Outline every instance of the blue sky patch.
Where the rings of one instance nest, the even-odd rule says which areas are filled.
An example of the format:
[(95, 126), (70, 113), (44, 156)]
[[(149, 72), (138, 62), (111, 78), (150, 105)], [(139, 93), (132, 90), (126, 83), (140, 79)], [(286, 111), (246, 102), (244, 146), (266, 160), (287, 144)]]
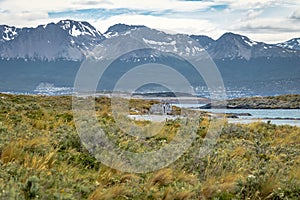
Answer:
[(223, 5), (216, 5), (209, 7), (212, 9), (216, 9), (214, 10), (221, 11), (227, 9), (229, 6), (225, 4), (221, 4)]
[(90, 9), (76, 10), (70, 11), (56, 12), (52, 12), (48, 13), (49, 17), (52, 18), (68, 18), (72, 16), (73, 17), (78, 17), (86, 19), (92, 18), (103, 19), (107, 19), (114, 16), (126, 14), (134, 14), (145, 15), (158, 16), (162, 16), (173, 13), (174, 12), (170, 9), (159, 11), (142, 10), (134, 9), (121, 8), (115, 9), (104, 9), (99, 8), (95, 9)]

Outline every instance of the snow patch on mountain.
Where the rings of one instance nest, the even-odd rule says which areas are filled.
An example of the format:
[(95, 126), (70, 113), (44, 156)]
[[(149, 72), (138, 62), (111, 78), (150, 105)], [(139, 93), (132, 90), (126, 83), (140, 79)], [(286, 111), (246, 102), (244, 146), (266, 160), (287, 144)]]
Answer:
[(148, 40), (144, 38), (143, 37), (143, 41), (148, 44), (153, 45), (174, 45), (172, 46), (176, 45), (176, 41), (166, 42), (161, 42), (152, 40)]
[(141, 25), (130, 25), (122, 24), (118, 23), (120, 24), (116, 24), (108, 28), (108, 29), (104, 34), (107, 38), (114, 37), (122, 35), (127, 35), (131, 33), (131, 31), (134, 31), (141, 28), (145, 28), (149, 29), (148, 27)]
[(244, 42), (248, 44), (248, 45), (252, 47), (253, 45), (257, 45), (258, 43), (254, 41), (250, 40), (244, 40)]
[[(3, 25), (2, 35), (2, 39), (6, 41), (9, 41), (15, 39), (15, 38), (18, 34), (18, 29), (14, 27), (4, 26)], [(1, 27), (0, 30), (1, 32)]]
[(72, 29), (72, 30), (69, 31), (69, 32), (72, 36), (76, 37), (83, 34), (80, 30), (77, 29), (75, 25), (74, 25)]
[(276, 46), (284, 48), (292, 49), (293, 50), (300, 50), (300, 38), (295, 38), (293, 39), (292, 39), (288, 41), (281, 43), (276, 44)]

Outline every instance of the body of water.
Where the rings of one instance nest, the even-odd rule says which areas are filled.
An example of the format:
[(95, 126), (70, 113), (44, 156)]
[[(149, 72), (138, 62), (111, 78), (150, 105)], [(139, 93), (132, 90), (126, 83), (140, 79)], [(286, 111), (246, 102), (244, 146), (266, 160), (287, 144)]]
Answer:
[[(294, 126), (299, 126), (300, 128), (300, 109), (194, 109), (197, 110), (201, 110), (217, 114), (222, 113), (233, 114), (237, 114), (239, 118), (228, 118), (229, 123), (250, 123), (258, 121), (267, 122), (269, 121), (270, 123), (278, 125), (283, 125), (288, 124)], [(200, 106), (202, 106), (198, 104), (177, 104), (174, 106), (176, 106), (184, 108), (189, 108), (193, 109)], [(250, 114), (249, 116), (245, 114)]]
[(246, 119), (266, 118), (274, 119), (275, 118), (296, 118), (300, 119), (300, 109), (199, 109), (201, 110), (214, 113), (226, 113), (231, 114), (229, 113), (240, 114), (247, 113), (251, 115), (252, 116), (238, 116), (239, 118)]
[(268, 121), (272, 124), (280, 125), (284, 125), (286, 124), (294, 126), (299, 126), (300, 128), (300, 109), (200, 109), (208, 112), (217, 113), (239, 114), (250, 114), (249, 116), (247, 115), (241, 115), (237, 117), (239, 118), (230, 118), (227, 120), (231, 123), (251, 123), (257, 121), (268, 122)]
[(237, 119), (229, 118), (228, 121), (230, 123), (234, 123), (247, 124), (260, 121), (261, 122), (269, 123), (277, 125), (287, 125), (296, 126), (300, 127), (300, 120), (283, 120), (275, 119), (271, 120), (261, 119), (240, 119), (242, 118)]

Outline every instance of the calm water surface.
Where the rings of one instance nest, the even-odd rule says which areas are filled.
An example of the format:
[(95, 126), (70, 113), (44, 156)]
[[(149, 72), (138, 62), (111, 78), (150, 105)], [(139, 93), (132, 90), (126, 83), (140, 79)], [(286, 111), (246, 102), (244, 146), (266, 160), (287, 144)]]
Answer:
[[(300, 109), (195, 109), (197, 110), (201, 110), (214, 113), (231, 113), (236, 114), (247, 113), (251, 115), (252, 116), (238, 116), (238, 118), (230, 118), (227, 120), (231, 123), (249, 123), (257, 121), (267, 122), (270, 121), (270, 123), (278, 125), (283, 125), (288, 124), (294, 126), (299, 126), (300, 128)], [(202, 106), (198, 104), (177, 104), (178, 107), (191, 108), (193, 109), (200, 106)], [(294, 118), (292, 119), (286, 119), (288, 118)]]

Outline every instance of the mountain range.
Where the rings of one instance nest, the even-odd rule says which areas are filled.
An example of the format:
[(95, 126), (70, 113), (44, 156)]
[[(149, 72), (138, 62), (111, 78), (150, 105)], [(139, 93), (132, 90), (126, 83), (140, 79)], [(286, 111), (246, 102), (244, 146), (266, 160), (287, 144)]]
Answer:
[(72, 60), (83, 60), (86, 51), (101, 43), (105, 38), (103, 35), (87, 22), (78, 22), (70, 20), (63, 20), (55, 24), (56, 23), (52, 23), (45, 25), (41, 25), (35, 28), (17, 28), (4, 25), (0, 26), (0, 47), (0, 58), (21, 58), (47, 60), (63, 59)]
[(156, 44), (156, 48), (160, 48), (160, 50), (168, 46), (173, 46), (177, 48), (181, 46), (178, 50), (179, 53), (185, 53), (193, 50), (185, 47), (189, 44), (182, 44), (187, 36), (198, 42), (209, 54), (214, 59), (244, 59), (248, 60), (252, 58), (267, 57), (300, 57), (300, 38), (296, 38), (279, 44), (270, 44), (254, 41), (245, 36), (232, 33), (225, 33), (219, 39), (215, 40), (207, 36), (199, 35), (189, 35), (179, 34), (173, 35), (143, 26), (134, 26), (122, 24), (117, 24), (112, 26), (103, 34), (87, 22), (83, 22), (71, 20), (62, 20), (57, 23), (50, 23), (46, 25), (40, 25), (35, 28), (18, 28), (6, 25), (0, 25), (0, 56), (2, 59), (23, 58), (29, 59), (50, 60), (63, 59), (76, 61), (84, 59), (85, 55), (96, 46), (100, 44), (103, 40), (113, 37), (118, 37), (136, 32), (143, 36), (147, 36), (152, 35), (151, 40), (143, 41), (149, 44)]
[[(111, 54), (124, 50), (129, 43), (137, 40), (144, 46), (151, 48), (152, 52), (143, 51), (135, 52), (135, 56), (122, 57), (120, 63), (126, 63), (143, 62), (140, 60), (163, 60), (167, 64), (175, 64), (159, 52), (174, 52), (181, 56), (192, 58), (206, 51), (216, 64), (228, 88), (236, 87), (250, 89), (255, 94), (260, 94), (258, 90), (265, 90), (260, 93), (272, 92), (279, 95), (284, 92), (293, 93), (299, 93), (300, 65), (300, 38), (295, 38), (285, 42), (276, 44), (269, 44), (251, 40), (247, 36), (231, 33), (226, 33), (216, 40), (203, 35), (170, 34), (143, 26), (137, 26), (121, 24), (112, 25), (104, 34), (99, 31), (89, 23), (71, 20), (63, 20), (56, 23), (51, 23), (44, 25), (40, 25), (35, 28), (18, 28), (6, 25), (0, 25), (0, 67), (1, 71), (0, 80), (0, 91), (14, 91), (27, 92), (34, 91), (40, 83), (49, 83), (64, 87), (72, 87), (78, 68), (87, 55), (104, 42), (113, 44)], [(109, 74), (113, 76), (118, 73), (117, 69)], [(203, 86), (195, 84), (194, 86), (199, 88)], [(23, 85), (24, 81), (28, 84)]]

